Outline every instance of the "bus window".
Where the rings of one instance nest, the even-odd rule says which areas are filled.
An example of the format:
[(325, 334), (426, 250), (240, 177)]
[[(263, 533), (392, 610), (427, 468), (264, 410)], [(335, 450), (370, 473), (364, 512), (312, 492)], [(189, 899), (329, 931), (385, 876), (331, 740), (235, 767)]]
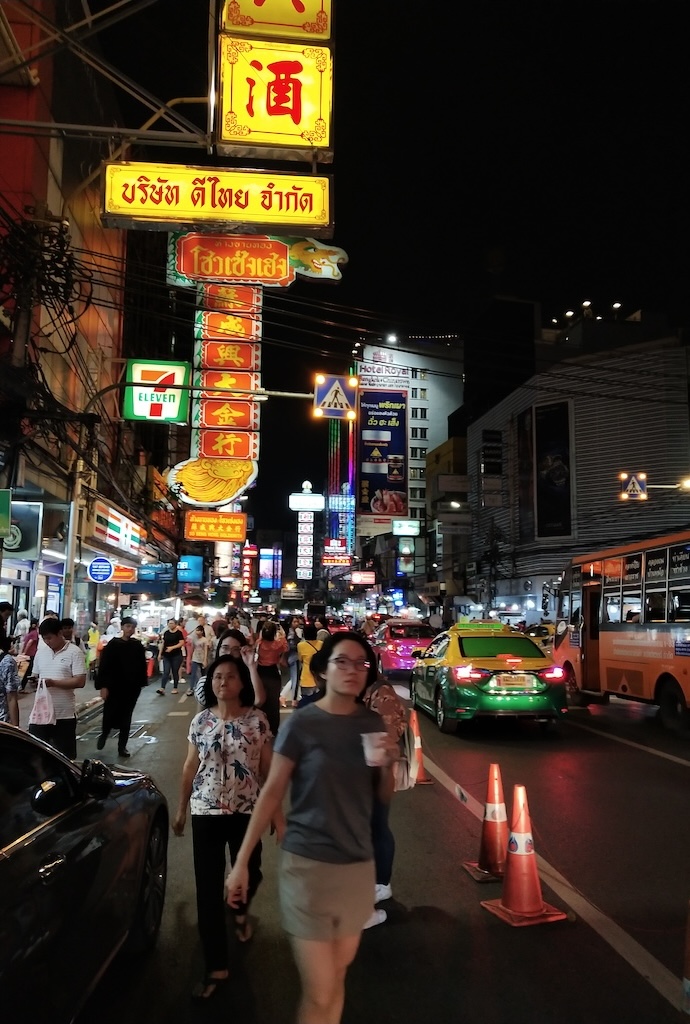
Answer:
[(680, 622), (690, 621), (690, 590), (681, 590), (675, 589), (670, 591), (670, 602), (673, 621)]
[(573, 592), (571, 596), (571, 611), (569, 621), (577, 630), (580, 626), (581, 622), (581, 591)]
[(625, 589), (623, 593), (622, 616), (622, 621), (628, 623), (639, 623), (641, 619), (641, 596), (640, 592), (626, 592)]
[(621, 606), (620, 597), (618, 593), (614, 595), (604, 595), (602, 603), (602, 622), (619, 623), (621, 620)]
[(559, 591), (559, 601), (558, 605), (557, 618), (569, 620), (570, 614), (570, 592)]
[(648, 589), (646, 593), (645, 612), (645, 621), (650, 622), (661, 622), (666, 621), (665, 600), (665, 591), (655, 592), (650, 592)]

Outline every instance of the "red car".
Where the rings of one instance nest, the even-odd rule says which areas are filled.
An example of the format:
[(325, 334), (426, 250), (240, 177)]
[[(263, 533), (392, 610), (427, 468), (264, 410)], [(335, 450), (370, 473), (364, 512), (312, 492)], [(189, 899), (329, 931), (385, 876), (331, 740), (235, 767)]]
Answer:
[(376, 655), (379, 674), (384, 675), (410, 672), (414, 666), (416, 660), (411, 657), (412, 651), (426, 648), (437, 634), (437, 630), (425, 623), (403, 619), (390, 618), (376, 630), (368, 640)]

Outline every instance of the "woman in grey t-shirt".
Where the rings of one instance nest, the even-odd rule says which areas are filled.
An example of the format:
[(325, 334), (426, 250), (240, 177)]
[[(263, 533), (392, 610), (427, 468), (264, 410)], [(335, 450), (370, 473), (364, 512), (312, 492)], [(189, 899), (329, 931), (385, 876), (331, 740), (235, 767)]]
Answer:
[(374, 868), (371, 823), (374, 791), (381, 800), (391, 800), (394, 782), (392, 766), (399, 749), (386, 735), (384, 765), (372, 768), (365, 762), (362, 733), (382, 733), (381, 718), (363, 706), (360, 695), (376, 676), (375, 657), (364, 637), (354, 632), (332, 634), (311, 660), (311, 670), (324, 696), (293, 714), (276, 739), (270, 771), (227, 883), (228, 902), (232, 907), (247, 898), (249, 857), (290, 788), (290, 805), (282, 848), (279, 882), (283, 926), (290, 937), (302, 985), (299, 1021), (313, 1020), (319, 1015), (330, 1024), (340, 1020), (344, 999), (346, 971), (357, 952), (363, 926), (374, 910)]

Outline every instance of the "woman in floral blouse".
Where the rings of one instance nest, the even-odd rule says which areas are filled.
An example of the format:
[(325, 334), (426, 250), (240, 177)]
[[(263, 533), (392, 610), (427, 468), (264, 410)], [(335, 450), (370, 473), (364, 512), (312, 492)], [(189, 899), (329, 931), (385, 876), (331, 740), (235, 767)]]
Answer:
[[(209, 999), (229, 979), (224, 899), (225, 851), (227, 846), (233, 863), (244, 836), (262, 784), (268, 772), (272, 753), (272, 736), (265, 713), (253, 706), (254, 693), (248, 668), (241, 659), (221, 655), (209, 668), (205, 684), (205, 709), (194, 717), (190, 725), (188, 753), (183, 766), (179, 807), (172, 824), (174, 835), (183, 836), (188, 804), (191, 811), (193, 850), (197, 897), (198, 925), (205, 958), (205, 979), (193, 992), (193, 998), (202, 1001)], [(246, 903), (238, 907), (235, 917), (235, 932), (239, 941), (246, 942), (252, 937), (247, 909), (261, 881), (261, 848), (259, 843), (249, 866), (250, 880)], [(276, 820), (276, 830), (282, 835), (282, 820)]]

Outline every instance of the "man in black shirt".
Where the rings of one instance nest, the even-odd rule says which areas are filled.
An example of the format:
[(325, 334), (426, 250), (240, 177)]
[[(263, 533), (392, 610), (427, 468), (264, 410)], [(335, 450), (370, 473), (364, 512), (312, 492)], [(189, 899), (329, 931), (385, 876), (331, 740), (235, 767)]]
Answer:
[(141, 690), (147, 681), (146, 659), (144, 649), (140, 641), (134, 638), (136, 620), (126, 616), (122, 621), (122, 637), (114, 637), (108, 641), (100, 656), (98, 679), (101, 695), (104, 700), (102, 730), (96, 745), (99, 750), (103, 749), (112, 729), (119, 729), (118, 742), (118, 755), (124, 758), (130, 757), (127, 745), (133, 711)]
[(185, 638), (182, 630), (175, 619), (171, 617), (168, 621), (168, 629), (164, 632), (161, 647), (161, 655), (163, 662), (163, 673), (160, 687), (156, 692), (160, 695), (165, 695), (165, 689), (167, 682), (171, 675), (173, 683), (172, 694), (178, 694), (179, 673), (185, 650)]

